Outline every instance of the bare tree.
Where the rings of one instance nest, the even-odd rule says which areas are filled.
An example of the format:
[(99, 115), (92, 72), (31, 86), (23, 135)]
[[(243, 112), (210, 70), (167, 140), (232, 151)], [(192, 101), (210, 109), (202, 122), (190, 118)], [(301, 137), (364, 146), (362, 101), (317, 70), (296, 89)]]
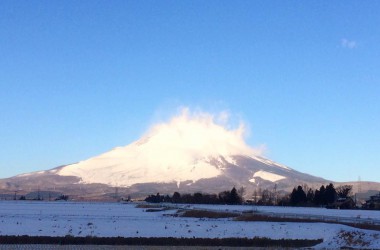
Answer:
[(352, 192), (352, 190), (353, 186), (351, 185), (344, 185), (340, 186), (336, 188), (336, 192), (339, 198), (346, 198), (350, 196), (351, 196)]
[(258, 196), (257, 191), (255, 188), (252, 195), (252, 200), (255, 205), (257, 202)]
[(243, 186), (241, 187), (237, 190), (239, 196), (243, 199), (244, 199), (244, 195), (246, 192), (245, 186), (244, 188)]
[(267, 189), (264, 189), (262, 192), (260, 203), (264, 205), (272, 205), (273, 203), (273, 193)]

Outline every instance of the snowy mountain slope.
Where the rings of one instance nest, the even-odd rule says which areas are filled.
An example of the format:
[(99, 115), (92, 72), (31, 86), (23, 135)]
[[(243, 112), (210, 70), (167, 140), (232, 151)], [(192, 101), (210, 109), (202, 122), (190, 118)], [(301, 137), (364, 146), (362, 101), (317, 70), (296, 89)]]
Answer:
[(158, 182), (163, 183), (174, 182), (179, 183), (183, 181), (196, 181), (203, 178), (211, 178), (222, 174), (223, 164), (213, 164), (218, 156), (228, 156), (236, 154), (246, 154), (253, 155), (259, 152), (245, 144), (242, 135), (242, 126), (236, 130), (227, 130), (222, 126), (215, 124), (212, 118), (207, 116), (193, 119), (187, 113), (174, 118), (168, 123), (156, 125), (141, 139), (125, 147), (119, 147), (96, 157), (62, 168), (57, 174), (64, 176), (79, 176), (84, 183), (101, 183), (113, 185), (129, 186), (138, 183)]

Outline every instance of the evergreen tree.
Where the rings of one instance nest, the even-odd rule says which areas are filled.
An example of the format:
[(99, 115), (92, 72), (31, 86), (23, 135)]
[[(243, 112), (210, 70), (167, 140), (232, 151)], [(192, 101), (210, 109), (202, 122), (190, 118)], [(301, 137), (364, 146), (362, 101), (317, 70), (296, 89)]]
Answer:
[(172, 202), (175, 203), (181, 203), (181, 196), (179, 192), (174, 192), (173, 196), (172, 197)]
[(202, 194), (198, 192), (199, 193), (194, 193), (193, 200), (195, 201), (192, 201), (196, 204), (200, 204), (204, 203), (203, 200), (203, 196)]
[(310, 188), (307, 193), (306, 198), (307, 198), (307, 202), (312, 203), (313, 203), (314, 197), (314, 191)]
[(321, 198), (320, 190), (316, 189), (314, 193), (314, 197), (313, 201), (314, 205), (321, 205), (322, 201), (322, 196)]
[(320, 200), (318, 205), (325, 205), (327, 204), (325, 194), (326, 189), (325, 189), (324, 185), (322, 185), (319, 191)]
[(325, 199), (326, 205), (329, 204), (330, 204), (336, 201), (336, 197), (337, 197), (336, 191), (333, 184), (331, 182), (326, 188), (325, 195)]
[(292, 205), (298, 205), (305, 204), (307, 200), (307, 198), (305, 192), (303, 190), (302, 186), (298, 186), (296, 190), (296, 188), (294, 188), (291, 194), (291, 196), (290, 200)]
[(235, 205), (240, 204), (242, 203), (242, 199), (239, 195), (235, 187), (233, 187), (230, 193), (230, 203), (228, 204), (232, 204)]
[(308, 200), (307, 199), (306, 195), (302, 187), (300, 186), (298, 186), (297, 191), (298, 198), (300, 203), (304, 203)]
[(296, 205), (298, 202), (297, 192), (296, 188), (293, 188), (292, 192), (290, 196), (290, 202), (292, 205)]

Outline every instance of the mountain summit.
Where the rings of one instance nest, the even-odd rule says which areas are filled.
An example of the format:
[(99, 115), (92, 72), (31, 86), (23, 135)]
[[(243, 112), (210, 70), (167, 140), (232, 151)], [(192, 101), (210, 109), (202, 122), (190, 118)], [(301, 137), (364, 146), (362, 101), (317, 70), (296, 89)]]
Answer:
[[(221, 175), (228, 164), (233, 165), (235, 161), (232, 156), (241, 155), (249, 157), (257, 157), (261, 151), (249, 147), (244, 141), (244, 126), (240, 125), (236, 130), (229, 130), (215, 122), (213, 116), (206, 114), (191, 115), (186, 110), (180, 115), (173, 118), (168, 122), (155, 125), (139, 140), (125, 147), (119, 147), (100, 155), (84, 161), (64, 167), (57, 171), (58, 175), (80, 177), (83, 183), (101, 183), (111, 185), (129, 186), (139, 183), (166, 183), (175, 182), (179, 184), (184, 181), (190, 181), (195, 182), (201, 179), (213, 178)], [(220, 161), (221, 157), (225, 160)]]
[(232, 186), (245, 187), (248, 193), (259, 188), (265, 188), (290, 191), (295, 185), (307, 184), (312, 187), (317, 187), (330, 181), (303, 173), (272, 161), (262, 156), (262, 149), (252, 147), (246, 144), (244, 139), (245, 127), (242, 122), (236, 129), (230, 129), (227, 123), (228, 117), (225, 112), (215, 116), (204, 113), (192, 114), (187, 110), (183, 110), (181, 114), (164, 123), (153, 125), (142, 138), (124, 147), (118, 147), (108, 152), (74, 164), (59, 167), (49, 170), (19, 175), (11, 178), (0, 180), (0, 189), (15, 190), (52, 189), (67, 193), (77, 194), (80, 189), (83, 196), (106, 193), (116, 187), (122, 189), (130, 194), (171, 193), (175, 191), (186, 192), (207, 192), (211, 193), (229, 190)]

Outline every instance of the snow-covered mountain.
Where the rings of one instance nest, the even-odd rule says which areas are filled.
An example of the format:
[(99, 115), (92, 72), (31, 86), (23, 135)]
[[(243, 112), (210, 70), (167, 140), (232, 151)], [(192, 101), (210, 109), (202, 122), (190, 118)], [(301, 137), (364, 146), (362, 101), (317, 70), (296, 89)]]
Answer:
[(277, 163), (263, 157), (261, 148), (254, 148), (246, 144), (244, 139), (245, 129), (243, 123), (236, 129), (229, 129), (225, 121), (225, 115), (215, 117), (208, 114), (190, 114), (185, 110), (182, 114), (173, 118), (168, 122), (155, 125), (139, 140), (123, 147), (119, 147), (95, 157), (73, 164), (60, 167), (50, 170), (24, 174), (0, 181), (0, 189), (19, 190), (54, 189), (76, 194), (81, 190), (83, 196), (87, 196), (93, 193), (102, 193), (112, 192), (116, 186), (125, 192), (139, 194), (145, 194), (154, 192), (171, 193), (175, 191), (188, 192), (217, 192), (229, 189), (233, 186), (246, 188), (247, 193), (259, 188), (263, 189), (267, 188), (272, 189), (275, 185), (278, 190), (290, 190), (296, 185), (307, 184), (312, 187), (317, 187), (330, 181), (296, 171), (286, 166)]
[(139, 140), (125, 147), (119, 147), (100, 155), (78, 163), (66, 166), (57, 170), (56, 174), (63, 176), (73, 176), (80, 177), (82, 183), (99, 183), (126, 187), (141, 183), (176, 183), (178, 187), (184, 182), (193, 183), (203, 179), (208, 179), (226, 176), (245, 170), (244, 177), (251, 183), (256, 183), (259, 179), (274, 182), (286, 179), (290, 173), (295, 172), (289, 168), (266, 159), (260, 156), (261, 150), (250, 147), (244, 141), (244, 125), (234, 130), (229, 130), (214, 121), (215, 117), (205, 114), (194, 117), (185, 112), (166, 123), (159, 124), (151, 128), (149, 132)]

